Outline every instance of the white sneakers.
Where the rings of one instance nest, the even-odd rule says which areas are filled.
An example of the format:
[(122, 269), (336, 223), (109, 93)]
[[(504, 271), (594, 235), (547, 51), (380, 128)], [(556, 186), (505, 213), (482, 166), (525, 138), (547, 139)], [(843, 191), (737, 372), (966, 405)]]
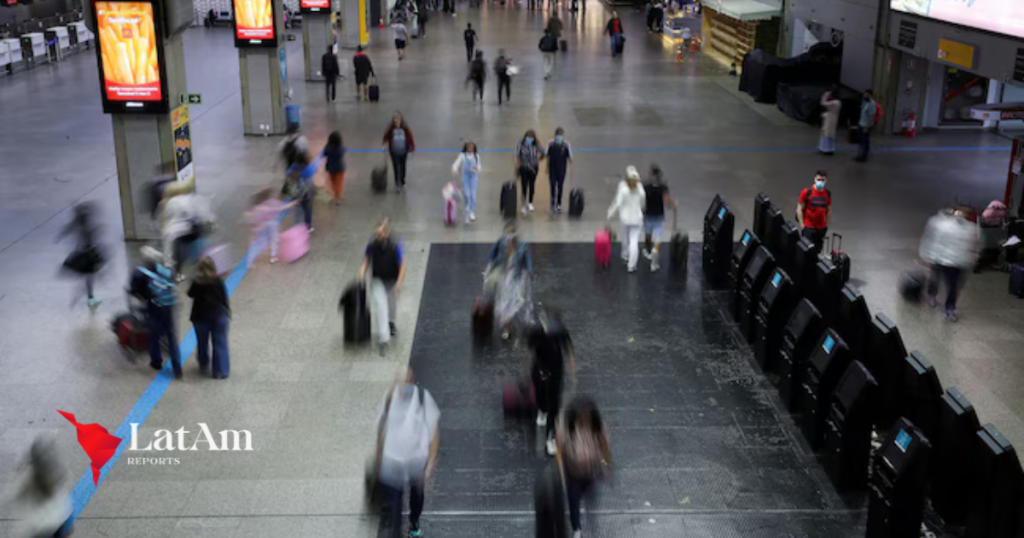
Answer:
[(547, 423), (547, 414), (541, 411), (537, 411), (537, 416), (536, 423), (538, 427), (546, 427)]
[(529, 212), (533, 212), (534, 210), (534, 205), (531, 203), (529, 203), (528, 206)]
[(524, 206), (521, 211), (521, 212), (523, 215), (527, 215), (528, 213), (528, 206), (525, 206), (524, 204)]
[(581, 538), (581, 531), (577, 530), (575, 531), (573, 531), (573, 533), (572, 538)]
[(554, 456), (556, 451), (556, 447), (554, 439), (548, 439), (546, 442), (546, 451), (548, 456)]
[(475, 213), (470, 212), (469, 217), (470, 221), (475, 221), (476, 219)]

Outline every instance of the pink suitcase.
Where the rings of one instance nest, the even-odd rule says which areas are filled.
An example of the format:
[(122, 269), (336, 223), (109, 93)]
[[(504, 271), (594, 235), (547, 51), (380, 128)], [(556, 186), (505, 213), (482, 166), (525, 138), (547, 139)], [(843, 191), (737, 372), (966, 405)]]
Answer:
[(207, 248), (202, 252), (202, 256), (209, 257), (213, 260), (218, 275), (224, 275), (232, 271), (229, 245), (221, 244)]
[(503, 386), (503, 409), (506, 414), (512, 416), (524, 416), (532, 414), (536, 409), (536, 399), (535, 390), (531, 382), (525, 381), (518, 382), (506, 382)]
[(286, 263), (291, 263), (297, 260), (306, 254), (309, 249), (309, 234), (308, 229), (305, 224), (300, 223), (293, 226), (284, 232), (280, 234), (280, 242), (279, 249), (280, 259)]
[(444, 221), (446, 225), (451, 226), (456, 225), (458, 218), (458, 204), (456, 199), (453, 197), (445, 200), (445, 204)]
[(610, 266), (611, 256), (612, 251), (611, 236), (610, 232), (606, 230), (603, 230), (596, 233), (595, 238), (595, 257), (599, 266), (606, 268)]

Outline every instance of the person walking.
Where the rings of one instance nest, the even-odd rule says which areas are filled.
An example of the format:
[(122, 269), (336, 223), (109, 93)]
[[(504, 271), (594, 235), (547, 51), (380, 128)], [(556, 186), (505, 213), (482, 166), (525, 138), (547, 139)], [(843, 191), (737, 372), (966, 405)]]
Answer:
[(325, 80), (326, 86), (326, 100), (333, 103), (336, 99), (336, 83), (340, 73), (340, 67), (336, 56), (333, 51), (333, 46), (328, 46), (326, 53), (322, 56), (321, 67), (321, 73)]
[(504, 49), (499, 49), (497, 57), (494, 64), (494, 70), (498, 79), (498, 97), (499, 105), (502, 105), (502, 90), (504, 87), (505, 93), (505, 100), (510, 102), (510, 95), (511, 75), (510, 71), (511, 63), (510, 59), (506, 57)]
[(503, 328), (502, 339), (507, 341), (511, 337), (512, 321), (530, 319), (533, 305), (530, 282), (533, 274), (532, 256), (526, 244), (519, 241), (514, 225), (510, 222), (506, 226), (503, 234), (491, 249), (488, 258), (488, 264), (484, 271), (485, 281), (485, 295), (495, 297), (495, 314)]
[(397, 334), (395, 322), (398, 295), (401, 291), (406, 273), (406, 269), (402, 245), (391, 237), (391, 223), (389, 218), (385, 217), (379, 220), (375, 232), (375, 237), (366, 247), (365, 256), (359, 271), (358, 278), (360, 282), (365, 281), (367, 270), (372, 270), (373, 277), (370, 284), (370, 309), (381, 355), (385, 354), (391, 337)]
[(622, 23), (616, 10), (612, 12), (612, 17), (606, 25), (605, 32), (610, 36), (611, 48), (611, 52), (613, 57), (617, 55), (620, 49), (620, 44), (624, 39), (624, 31)]
[(476, 31), (472, 27), (472, 23), (467, 23), (467, 26), (464, 32), (464, 39), (466, 51), (467, 62), (472, 62), (475, 49), (478, 38)]
[(549, 29), (545, 29), (544, 35), (541, 39), (538, 46), (543, 55), (544, 67), (544, 79), (548, 80), (552, 71), (558, 49), (558, 40), (554, 37)]
[(174, 269), (176, 281), (181, 282), (186, 278), (183, 269), (184, 263), (190, 259), (194, 244), (201, 239), (215, 220), (206, 200), (195, 193), (195, 180), (186, 182), (183, 188), (164, 202), (162, 213), (162, 237), (166, 265)]
[(162, 348), (162, 341), (166, 342), (175, 378), (179, 379), (183, 376), (175, 327), (174, 307), (177, 303), (176, 288), (171, 270), (161, 264), (164, 255), (152, 247), (144, 246), (139, 250), (143, 262), (133, 273), (130, 284), (130, 294), (146, 303), (146, 317), (150, 334), (149, 339), (150, 366), (157, 371), (163, 367)]
[(398, 60), (400, 61), (404, 59), (404, 54), (407, 42), (409, 38), (409, 32), (404, 23), (400, 20), (396, 20), (392, 25), (395, 46), (397, 51)]
[[(313, 203), (316, 191), (314, 179), (325, 157), (319, 156), (311, 161), (308, 154), (301, 154), (287, 172), (283, 193), (292, 200), (297, 201), (301, 211), (301, 216), (310, 234), (315, 231), (312, 224), (313, 212)], [(300, 215), (296, 213), (296, 222), (299, 222)]]
[(273, 190), (268, 187), (257, 192), (251, 199), (252, 208), (245, 213), (244, 217), (251, 230), (251, 237), (246, 259), (247, 267), (251, 268), (264, 248), (269, 247), (270, 263), (274, 264), (277, 260), (277, 251), (279, 242), (280, 214), (298, 204), (297, 200), (286, 203), (275, 196)]
[(535, 389), (537, 404), (537, 426), (546, 428), (545, 447), (548, 456), (555, 456), (556, 448), (554, 430), (560, 408), (566, 357), (568, 358), (573, 390), (576, 384), (574, 359), (571, 339), (565, 326), (562, 322), (561, 311), (546, 305), (538, 314), (537, 319), (527, 336), (527, 341), (534, 354), (531, 376)]
[(557, 11), (553, 11), (547, 23), (546, 30), (556, 39), (556, 46), (558, 40), (561, 39), (563, 28), (563, 23), (559, 17)]
[(210, 371), (211, 364), (209, 350), (211, 338), (213, 347), (212, 362), (212, 378), (217, 379), (227, 379), (230, 372), (230, 365), (228, 347), (228, 329), (231, 312), (226, 285), (217, 273), (216, 266), (210, 257), (202, 257), (197, 264), (197, 274), (187, 293), (193, 302), (190, 319), (194, 325), (197, 339), (197, 357), (200, 371), (205, 374)]
[(564, 131), (563, 127), (556, 127), (554, 139), (550, 141), (545, 154), (547, 158), (550, 189), (551, 213), (561, 213), (561, 204), (564, 184), (567, 173), (572, 173), (574, 166), (571, 146), (564, 136)]
[(401, 112), (396, 111), (384, 135), (383, 142), (385, 150), (389, 153), (393, 167), (397, 191), (404, 191), (406, 183), (406, 162), (409, 154), (415, 152), (415, 144), (413, 135)]
[(873, 98), (873, 92), (870, 90), (863, 92), (858, 125), (860, 138), (858, 154), (855, 160), (858, 162), (867, 162), (870, 150), (870, 139), (871, 131), (877, 120), (879, 113), (879, 108), (876, 102)]
[(818, 170), (815, 176), (813, 185), (802, 190), (798, 199), (797, 212), (797, 219), (800, 226), (802, 235), (814, 244), (814, 256), (821, 253), (831, 217), (831, 207), (832, 203), (830, 191), (826, 187), (828, 177), (826, 171)]
[(933, 307), (938, 306), (937, 297), (941, 281), (945, 284), (947, 292), (944, 308), (946, 320), (953, 322), (958, 320), (957, 309), (957, 300), (966, 278), (977, 262), (980, 242), (980, 233), (976, 225), (968, 220), (966, 210), (959, 208), (946, 208), (928, 220), (919, 248), (919, 256), (932, 267), (927, 285), (927, 293), (929, 304)]
[[(33, 440), (29, 449), (27, 461), (12, 466), (12, 473), (5, 485), (5, 510), (9, 518), (5, 525), (7, 538), (64, 538), (71, 536), (72, 530), (65, 525), (72, 512), (72, 500), (70, 495), (73, 484), (69, 483), (66, 469), (56, 442), (49, 434), (41, 434)], [(61, 412), (66, 418), (73, 419), (75, 415)]]
[(333, 192), (334, 202), (336, 206), (341, 204), (341, 198), (343, 191), (345, 175), (345, 155), (346, 149), (343, 144), (342, 136), (339, 131), (334, 131), (329, 135), (327, 143), (321, 153), (325, 160), (325, 168), (329, 176), (331, 188)]
[(840, 100), (835, 97), (837, 91), (833, 90), (829, 90), (824, 93), (820, 103), (823, 108), (821, 134), (818, 148), (819, 152), (825, 155), (830, 156), (834, 155), (835, 150), (836, 136), (842, 104)]
[(357, 99), (360, 101), (369, 101), (368, 88), (369, 78), (375, 75), (371, 60), (364, 51), (362, 46), (358, 44), (356, 53), (353, 58), (353, 64), (357, 89)]
[(587, 396), (578, 396), (571, 400), (559, 419), (556, 428), (556, 455), (558, 464), (565, 478), (565, 488), (569, 504), (570, 522), (574, 538), (581, 538), (581, 521), (580, 512), (582, 498), (593, 488), (594, 484), (606, 475), (611, 465), (611, 455), (606, 428), (595, 402)]
[[(59, 240), (68, 235), (74, 235), (76, 239), (75, 249), (68, 255), (63, 264), (63, 268), (82, 277), (84, 281), (88, 307), (93, 311), (103, 302), (94, 296), (94, 280), (96, 275), (105, 263), (104, 250), (98, 241), (99, 227), (96, 221), (96, 210), (94, 204), (87, 202), (74, 205), (72, 220), (62, 229), (57, 238)], [(76, 298), (72, 304), (76, 304), (80, 295), (76, 294)]]
[(514, 173), (520, 179), (523, 200), (522, 211), (524, 215), (534, 211), (533, 203), (536, 179), (539, 169), (540, 160), (544, 157), (544, 151), (538, 141), (534, 129), (529, 129), (517, 145), (514, 151)]
[(663, 174), (658, 164), (651, 164), (649, 171), (649, 182), (643, 185), (646, 198), (645, 205), (644, 225), (647, 243), (651, 244), (651, 250), (644, 250), (643, 254), (650, 262), (650, 268), (653, 273), (660, 269), (659, 260), (660, 245), (664, 234), (665, 212), (665, 207), (670, 204), (675, 210), (677, 203), (670, 198), (668, 186), (663, 182)]
[(471, 64), (469, 73), (467, 77), (467, 82), (473, 83), (473, 101), (476, 102), (478, 94), (481, 103), (483, 102), (484, 94), (484, 86), (486, 78), (486, 64), (483, 58), (483, 51), (477, 50), (475, 58)]
[(420, 520), (425, 502), (425, 486), (435, 469), (439, 444), (439, 421), (441, 413), (435, 401), (427, 390), (415, 384), (413, 371), (408, 369), (403, 379), (389, 389), (385, 395), (378, 421), (376, 458), (377, 478), (383, 490), (385, 499), (383, 517), (389, 538), (398, 538), (402, 536), (401, 522), (404, 505), (404, 490), (408, 486), (410, 490), (409, 511), (409, 538), (423, 537)]
[(622, 258), (627, 264), (627, 270), (632, 273), (636, 270), (639, 254), (639, 244), (640, 234), (644, 221), (644, 206), (646, 202), (646, 194), (640, 183), (640, 177), (635, 167), (631, 165), (627, 167), (625, 180), (619, 184), (616, 196), (607, 213), (609, 221), (617, 212), (620, 218), (622, 237)]
[(416, 14), (418, 26), (418, 37), (425, 39), (426, 35), (426, 25), (429, 19), (428, 10), (424, 9), (419, 9)]
[(467, 141), (452, 167), (452, 173), (457, 178), (461, 177), (463, 188), (463, 195), (467, 212), (466, 219), (467, 224), (476, 220), (475, 214), (477, 193), (481, 168), (481, 163), (476, 144), (471, 141)]

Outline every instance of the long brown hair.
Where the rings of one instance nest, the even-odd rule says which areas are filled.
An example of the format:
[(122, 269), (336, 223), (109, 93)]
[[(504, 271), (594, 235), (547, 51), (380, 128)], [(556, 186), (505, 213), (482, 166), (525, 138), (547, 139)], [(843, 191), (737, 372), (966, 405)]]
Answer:
[(219, 276), (217, 273), (216, 266), (213, 260), (208, 256), (204, 256), (198, 261), (197, 266), (196, 281), (205, 284), (213, 283), (219, 280)]

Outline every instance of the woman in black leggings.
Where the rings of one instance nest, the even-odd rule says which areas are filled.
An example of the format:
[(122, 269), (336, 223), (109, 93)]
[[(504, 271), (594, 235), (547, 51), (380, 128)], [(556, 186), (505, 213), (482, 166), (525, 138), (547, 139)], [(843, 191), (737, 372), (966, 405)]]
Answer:
[(514, 171), (521, 181), (523, 201), (522, 206), (522, 213), (525, 215), (534, 210), (533, 203), (536, 177), (538, 173), (540, 160), (544, 158), (544, 152), (538, 141), (534, 130), (529, 129), (516, 147), (514, 153)]
[(384, 148), (390, 155), (394, 171), (396, 188), (401, 191), (405, 188), (406, 162), (408, 154), (415, 151), (415, 144), (411, 130), (400, 112), (396, 111), (383, 139)]

